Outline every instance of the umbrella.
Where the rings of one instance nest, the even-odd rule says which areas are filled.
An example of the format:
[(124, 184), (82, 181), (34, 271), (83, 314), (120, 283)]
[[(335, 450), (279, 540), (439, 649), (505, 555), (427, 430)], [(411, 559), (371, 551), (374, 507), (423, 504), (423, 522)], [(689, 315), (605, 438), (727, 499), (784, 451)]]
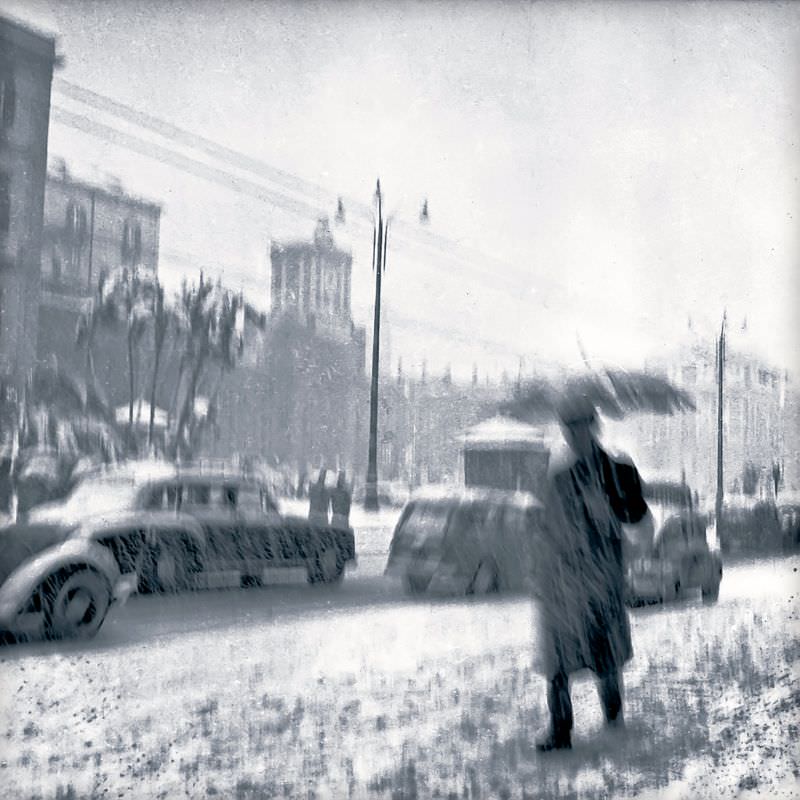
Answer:
[(556, 416), (562, 403), (580, 399), (591, 403), (600, 413), (612, 418), (619, 419), (631, 413), (671, 414), (676, 411), (695, 410), (695, 404), (687, 392), (674, 385), (664, 376), (641, 371), (604, 370), (600, 372), (568, 377), (560, 382), (541, 378), (536, 378), (519, 385), (511, 398), (500, 405), (501, 412), (522, 420), (539, 421)]

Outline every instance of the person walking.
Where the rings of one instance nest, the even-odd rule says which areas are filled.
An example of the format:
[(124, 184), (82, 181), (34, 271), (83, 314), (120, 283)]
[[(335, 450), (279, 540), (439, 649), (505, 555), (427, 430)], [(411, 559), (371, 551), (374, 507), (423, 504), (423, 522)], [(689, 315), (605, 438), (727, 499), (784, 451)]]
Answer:
[(320, 469), (318, 478), (316, 482), (309, 485), (308, 493), (309, 497), (309, 521), (315, 523), (325, 525), (330, 524), (329, 514), (330, 498), (330, 494), (326, 484), (327, 469)]
[(338, 473), (337, 484), (332, 493), (331, 499), (332, 517), (332, 525), (335, 527), (345, 528), (349, 527), (349, 517), (351, 505), (351, 492), (346, 480), (346, 474), (343, 470)]
[(545, 521), (538, 560), (539, 572), (536, 583), (540, 606), (542, 665), (548, 683), (547, 700), (550, 716), (550, 731), (536, 746), (542, 752), (571, 748), (573, 713), (569, 687), (570, 674), (587, 668), (596, 674), (606, 723), (613, 728), (624, 725), (621, 669), (633, 654), (625, 599), (622, 524), (639, 524), (652, 531), (652, 518), (645, 500), (640, 476), (633, 463), (610, 457), (598, 442), (599, 423), (594, 405), (582, 395), (562, 401), (558, 410), (562, 431), (570, 452), (564, 463), (552, 465), (545, 498)]

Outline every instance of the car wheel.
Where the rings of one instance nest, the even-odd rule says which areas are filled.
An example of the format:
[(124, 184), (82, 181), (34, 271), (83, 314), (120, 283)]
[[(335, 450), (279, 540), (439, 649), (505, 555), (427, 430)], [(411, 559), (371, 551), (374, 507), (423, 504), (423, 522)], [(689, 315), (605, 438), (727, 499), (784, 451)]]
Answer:
[(719, 580), (709, 585), (705, 585), (701, 587), (701, 593), (703, 602), (709, 604), (714, 604), (718, 599), (720, 586), (720, 582)]
[(499, 581), (496, 567), (492, 561), (483, 561), (478, 567), (468, 589), (468, 594), (487, 594), (497, 592), (499, 588)]
[(92, 569), (80, 569), (71, 573), (63, 573), (53, 578), (43, 587), (44, 629), (46, 638), (51, 639), (82, 638), (92, 638), (101, 627), (111, 603), (111, 591), (107, 580)]
[(662, 602), (669, 602), (677, 600), (680, 596), (681, 590), (681, 583), (679, 579), (676, 579), (672, 585), (667, 587), (662, 596)]
[(430, 582), (430, 578), (426, 578), (418, 575), (408, 573), (404, 575), (403, 580), (404, 587), (406, 592), (411, 595), (419, 595), (425, 593)]

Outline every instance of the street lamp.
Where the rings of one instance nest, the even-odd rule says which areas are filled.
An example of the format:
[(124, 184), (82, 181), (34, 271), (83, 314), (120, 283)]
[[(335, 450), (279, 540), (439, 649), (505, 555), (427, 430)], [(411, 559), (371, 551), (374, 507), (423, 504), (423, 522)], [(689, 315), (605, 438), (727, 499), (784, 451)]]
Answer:
[[(379, 368), (380, 342), (380, 320), (382, 275), (385, 270), (390, 218), (383, 219), (383, 200), (380, 182), (378, 178), (375, 195), (376, 214), (373, 218), (372, 268), (375, 274), (375, 297), (373, 327), (369, 431), (368, 458), (364, 505), (365, 510), (374, 511), (379, 510), (377, 463)], [(340, 196), (337, 202), (336, 222), (343, 224), (346, 218), (343, 201)], [(429, 222), (428, 202), (425, 198), (420, 214), (420, 222), (424, 224)]]
[(377, 485), (377, 436), (380, 327), (381, 291), (382, 274), (385, 269), (388, 238), (388, 221), (383, 219), (382, 197), (380, 183), (378, 178), (375, 197), (377, 212), (373, 228), (373, 242), (372, 265), (375, 275), (375, 298), (373, 328), (369, 431), (368, 459), (364, 505), (365, 510), (376, 512), (379, 508)]

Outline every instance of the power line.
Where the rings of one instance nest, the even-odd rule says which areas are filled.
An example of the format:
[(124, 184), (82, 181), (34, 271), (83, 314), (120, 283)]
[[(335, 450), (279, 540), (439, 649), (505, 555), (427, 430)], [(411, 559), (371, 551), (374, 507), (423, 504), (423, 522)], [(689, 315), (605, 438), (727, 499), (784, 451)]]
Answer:
[[(234, 166), (257, 175), (279, 185), (279, 192), (289, 204), (299, 204), (312, 209), (306, 198), (287, 197), (287, 191), (326, 197), (326, 206), (332, 206), (336, 199), (329, 190), (191, 132), (149, 114), (60, 78), (54, 78), (55, 91), (71, 99), (125, 120), (137, 126), (151, 131), (171, 141), (181, 143)], [(464, 250), (460, 245), (428, 231), (424, 231), (397, 219), (393, 227), (401, 240), (413, 247), (427, 248), (465, 268), (475, 277), (490, 281), (492, 288), (498, 288), (498, 284), (504, 284), (517, 298), (524, 282), (509, 279), (509, 265), (482, 253), (471, 254), (483, 263), (494, 264), (494, 269), (477, 268), (466, 255), (458, 255), (454, 250)], [(360, 222), (372, 225), (372, 208), (358, 201), (347, 197), (347, 207), (357, 210)], [(270, 189), (271, 195), (275, 199), (274, 189)], [(273, 199), (276, 205), (286, 208)]]
[[(77, 101), (97, 108), (159, 134), (165, 138), (181, 142), (216, 158), (229, 161), (237, 166), (276, 182), (286, 184), (292, 190), (307, 194), (325, 194), (329, 201), (332, 197), (331, 193), (312, 183), (201, 136), (145, 112), (140, 111), (130, 106), (79, 86), (60, 77), (55, 77), (53, 83), (54, 91)], [(361, 210), (366, 214), (370, 213), (370, 208), (362, 204)], [(353, 201), (348, 201), (348, 205), (357, 206)]]
[[(271, 202), (270, 192), (257, 184), (238, 178), (218, 169), (173, 152), (161, 146), (66, 110), (54, 105), (51, 111), (55, 120), (71, 127), (156, 159), (164, 163), (169, 163), (186, 172), (211, 181), (220, 183), (236, 192), (250, 194), (263, 202)], [(518, 353), (506, 345), (487, 339), (481, 339), (467, 332), (447, 331), (425, 322), (425, 327), (443, 337), (470, 343), (478, 343), (496, 352)], [(217, 269), (224, 266), (209, 259), (196, 259), (190, 254), (184, 254), (174, 250), (165, 249), (161, 251), (166, 258), (196, 267), (204, 260), (209, 266), (214, 262)], [(397, 323), (399, 328), (419, 327), (419, 322), (407, 317)], [(294, 212), (311, 214), (314, 210), (299, 206)]]
[(283, 209), (299, 216), (314, 220), (318, 219), (321, 210), (300, 201), (289, 202), (289, 199), (253, 182), (181, 154), (154, 142), (150, 142), (146, 140), (108, 125), (92, 120), (85, 116), (54, 105), (51, 109), (52, 118), (56, 121), (114, 144), (152, 158), (203, 179), (217, 183), (237, 193), (250, 195), (261, 201)]

